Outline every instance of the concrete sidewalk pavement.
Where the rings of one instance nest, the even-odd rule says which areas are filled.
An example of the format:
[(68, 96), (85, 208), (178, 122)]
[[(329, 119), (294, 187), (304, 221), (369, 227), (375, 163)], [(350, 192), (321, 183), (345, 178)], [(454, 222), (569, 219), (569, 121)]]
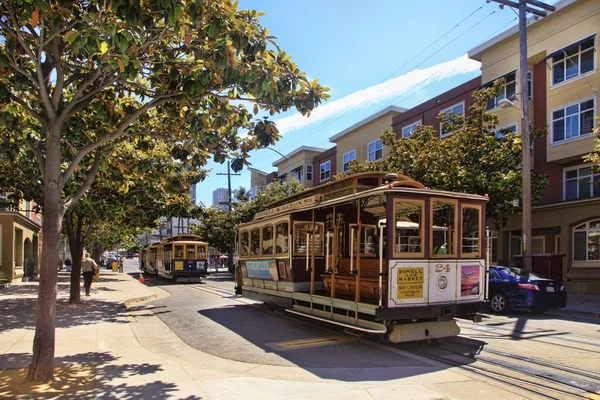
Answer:
[(399, 355), (419, 359), (418, 367), (354, 369), (350, 368), (320, 369), (274, 366), (239, 362), (208, 355), (188, 346), (161, 321), (150, 308), (142, 304), (130, 305), (137, 300), (169, 295), (160, 289), (146, 287), (129, 275), (103, 271), (101, 280), (93, 284), (92, 297), (83, 299), (82, 305), (67, 305), (68, 274), (61, 274), (57, 312), (56, 351), (56, 380), (48, 385), (25, 385), (21, 383), (30, 361), (35, 322), (36, 283), (19, 284), (0, 291), (0, 308), (3, 312), (0, 322), (0, 398), (121, 399), (256, 399), (388, 399), (392, 398), (415, 399), (504, 399), (519, 397), (497, 386), (472, 379), (462, 371), (398, 350)]

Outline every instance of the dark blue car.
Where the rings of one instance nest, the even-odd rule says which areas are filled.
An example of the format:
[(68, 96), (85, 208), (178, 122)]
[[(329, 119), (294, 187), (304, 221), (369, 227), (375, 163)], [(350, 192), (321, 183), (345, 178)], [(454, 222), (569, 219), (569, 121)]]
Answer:
[(550, 309), (562, 308), (566, 306), (567, 296), (565, 286), (563, 282), (546, 278), (538, 274), (518, 268), (496, 266), (498, 267), (490, 267), (489, 284), (489, 296), (491, 308), (493, 312), (501, 313), (513, 308), (525, 308), (529, 309), (533, 312), (542, 313)]

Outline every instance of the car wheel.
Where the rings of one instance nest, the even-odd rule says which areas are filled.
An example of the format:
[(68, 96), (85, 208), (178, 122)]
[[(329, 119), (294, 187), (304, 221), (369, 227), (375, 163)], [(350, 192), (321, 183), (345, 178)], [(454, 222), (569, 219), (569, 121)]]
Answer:
[(538, 314), (542, 314), (549, 310), (548, 309), (540, 307), (534, 307), (530, 309), (532, 313)]
[(503, 313), (507, 311), (508, 309), (507, 304), (508, 306), (508, 300), (506, 296), (500, 293), (497, 293), (492, 296), (490, 300), (491, 306), (491, 310), (494, 312), (499, 313)]

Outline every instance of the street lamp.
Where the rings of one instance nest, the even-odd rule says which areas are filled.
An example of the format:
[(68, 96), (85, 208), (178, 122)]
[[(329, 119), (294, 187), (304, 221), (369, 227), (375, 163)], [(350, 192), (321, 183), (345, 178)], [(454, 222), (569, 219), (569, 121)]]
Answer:
[[(522, 94), (522, 99), (523, 109), (519, 107), (509, 99), (503, 99), (499, 101), (499, 106), (504, 109), (511, 108), (515, 108), (519, 110), (521, 114), (521, 128), (522, 150), (522, 208), (523, 268), (527, 270), (532, 270), (532, 244), (532, 227), (531, 191), (531, 187), (530, 132), (529, 126), (528, 109), (528, 98)], [(522, 82), (522, 86), (526, 86)]]
[(290, 177), (291, 179), (290, 172), (291, 174), (290, 168), (290, 164), (291, 162), (290, 157), (283, 154), (273, 148), (269, 147), (264, 147), (264, 148), (272, 151), (280, 155), (288, 160), (288, 170), (287, 174), (288, 188), (288, 198), (291, 194), (291, 182)]

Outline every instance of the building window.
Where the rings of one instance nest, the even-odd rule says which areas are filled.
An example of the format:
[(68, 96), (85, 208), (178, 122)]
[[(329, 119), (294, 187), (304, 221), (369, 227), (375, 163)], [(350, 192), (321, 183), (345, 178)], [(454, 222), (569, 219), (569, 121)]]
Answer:
[(573, 261), (596, 261), (600, 260), (600, 220), (594, 220), (583, 224), (575, 228), (573, 232)]
[(356, 152), (357, 151), (353, 150), (343, 155), (343, 171), (345, 172), (349, 172), (350, 168), (350, 161), (355, 160), (356, 158)]
[(331, 178), (331, 173), (330, 169), (331, 165), (330, 161), (326, 161), (325, 163), (320, 164), (320, 181), (322, 182), (327, 180)]
[(492, 133), (498, 138), (503, 138), (509, 133), (517, 133), (517, 127), (516, 123), (514, 123), (510, 125), (502, 128), (497, 129)]
[(381, 140), (377, 140), (368, 144), (368, 161), (372, 162), (383, 158), (383, 145)]
[(592, 133), (594, 125), (594, 109), (595, 103), (594, 98), (566, 106), (552, 111), (552, 142), (556, 143)]
[(572, 200), (596, 197), (600, 197), (600, 170), (595, 170), (592, 165), (566, 170), (564, 176), (564, 200)]
[[(489, 110), (499, 107), (500, 100), (507, 99), (514, 99), (516, 95), (516, 86), (517, 88), (516, 79), (516, 71), (513, 71), (497, 79), (504, 79), (504, 83), (497, 96), (493, 98), (488, 100), (486, 108)], [(490, 86), (494, 83), (491, 82), (486, 85)]]
[(296, 179), (301, 183), (303, 183), (303, 166), (299, 166), (291, 171), (291, 177)]
[(595, 35), (594, 35), (567, 47), (562, 49), (552, 56), (552, 83), (557, 84), (577, 77), (595, 69), (595, 54), (594, 49)]
[(421, 125), (421, 121), (420, 120), (410, 125), (408, 125), (402, 128), (402, 136), (403, 138), (407, 138), (411, 136), (413, 131), (415, 131), (418, 126)]
[(440, 137), (448, 136), (453, 133), (453, 126), (445, 126), (448, 125), (452, 125), (450, 119), (450, 113), (456, 116), (460, 116), (464, 117), (464, 113), (465, 105), (463, 101), (450, 107), (446, 109), (440, 111), (440, 114), (443, 114), (445, 119), (440, 125), (440, 130), (441, 134)]
[(306, 177), (307, 181), (312, 181), (312, 169), (313, 169), (312, 165), (306, 165)]

